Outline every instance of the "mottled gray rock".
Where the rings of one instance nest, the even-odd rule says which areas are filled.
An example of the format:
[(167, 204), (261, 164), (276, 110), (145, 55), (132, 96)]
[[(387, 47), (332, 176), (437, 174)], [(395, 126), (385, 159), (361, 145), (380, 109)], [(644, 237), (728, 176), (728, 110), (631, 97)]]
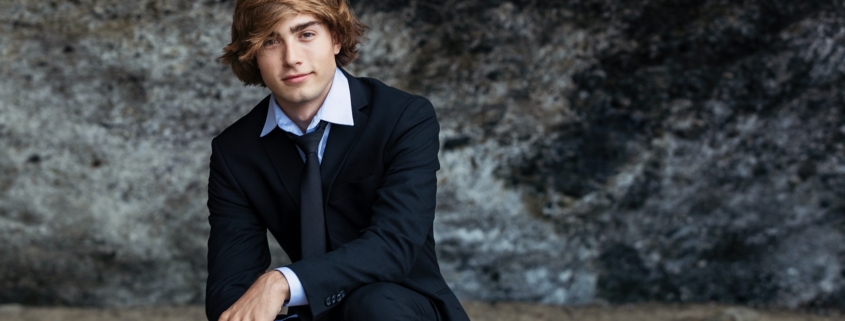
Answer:
[[(359, 60), (348, 68), (354, 74), (373, 77), (433, 100), (441, 122), (443, 144), (435, 231), (443, 274), (462, 299), (519, 300), (558, 304), (647, 301), (715, 301), (796, 307), (845, 306), (845, 120), (842, 89), (845, 70), (845, 16), (841, 2), (618, 1), (608, 0), (536, 1), (392, 1), (356, 2), (355, 9), (371, 28)], [(0, 167), (0, 302), (113, 306), (201, 302), (205, 277), (206, 185), (210, 138), (246, 112), (267, 93), (266, 89), (244, 88), (216, 58), (227, 41), (232, 2), (77, 0), (38, 3), (0, 0)], [(276, 249), (277, 263), (286, 260)]]
[(163, 1), (85, 1), (63, 2), (3, 1), (0, 10), (0, 50), (2, 54), (0, 88), (0, 169), (0, 245), (0, 301), (47, 304), (116, 305), (201, 302), (205, 275), (205, 243), (208, 233), (205, 204), (209, 138), (249, 109), (262, 94), (258, 89), (244, 90), (227, 68), (214, 62), (227, 38), (231, 13), (227, 5)]

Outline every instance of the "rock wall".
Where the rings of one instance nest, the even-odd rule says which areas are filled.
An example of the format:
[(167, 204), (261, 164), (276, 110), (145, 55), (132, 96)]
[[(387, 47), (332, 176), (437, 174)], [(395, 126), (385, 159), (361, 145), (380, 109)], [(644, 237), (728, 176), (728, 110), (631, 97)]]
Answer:
[[(845, 66), (845, 13), (842, 1), (693, 1), (535, 0), (441, 1), (392, 0), (375, 2), (353, 1), (355, 10), (371, 28), (359, 59), (348, 68), (353, 74), (378, 78), (399, 88), (431, 98), (443, 127), (436, 232), (442, 271), (460, 298), (492, 301), (517, 300), (557, 304), (649, 301), (692, 302), (711, 301), (796, 307), (845, 307), (845, 132), (843, 93)], [(0, 267), (0, 302), (111, 306), (203, 302), (207, 229), (205, 202), (210, 138), (252, 108), (268, 91), (245, 87), (216, 59), (229, 39), (232, 1), (95, 0), (43, 1), (4, 0), (0, 2)], [(277, 263), (286, 260), (276, 249)]]

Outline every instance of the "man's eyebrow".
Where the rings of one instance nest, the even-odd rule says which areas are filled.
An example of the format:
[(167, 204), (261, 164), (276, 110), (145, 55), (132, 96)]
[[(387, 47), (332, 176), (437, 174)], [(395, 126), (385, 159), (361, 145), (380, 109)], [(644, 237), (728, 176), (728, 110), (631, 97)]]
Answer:
[(305, 22), (294, 26), (290, 28), (291, 33), (295, 33), (300, 31), (308, 27), (313, 25), (320, 24), (320, 22), (318, 21), (308, 21), (310, 22)]

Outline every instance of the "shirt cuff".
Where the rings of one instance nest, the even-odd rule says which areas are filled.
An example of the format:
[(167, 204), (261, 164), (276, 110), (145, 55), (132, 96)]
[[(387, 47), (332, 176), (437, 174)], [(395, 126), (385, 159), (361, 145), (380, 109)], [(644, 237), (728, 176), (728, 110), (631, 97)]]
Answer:
[(288, 301), (283, 306), (297, 306), (308, 305), (308, 301), (303, 288), (300, 281), (297, 276), (290, 268), (286, 267), (281, 267), (275, 269), (283, 274), (287, 280), (289, 286), (290, 292), (290, 297)]

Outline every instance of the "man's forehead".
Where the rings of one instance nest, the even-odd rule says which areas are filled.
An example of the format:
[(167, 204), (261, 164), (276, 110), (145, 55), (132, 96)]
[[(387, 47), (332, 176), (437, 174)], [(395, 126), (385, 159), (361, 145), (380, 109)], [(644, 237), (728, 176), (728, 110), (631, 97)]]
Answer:
[(281, 18), (272, 31), (271, 34), (286, 33), (295, 33), (311, 26), (324, 24), (319, 19), (313, 15), (306, 13), (294, 13)]

